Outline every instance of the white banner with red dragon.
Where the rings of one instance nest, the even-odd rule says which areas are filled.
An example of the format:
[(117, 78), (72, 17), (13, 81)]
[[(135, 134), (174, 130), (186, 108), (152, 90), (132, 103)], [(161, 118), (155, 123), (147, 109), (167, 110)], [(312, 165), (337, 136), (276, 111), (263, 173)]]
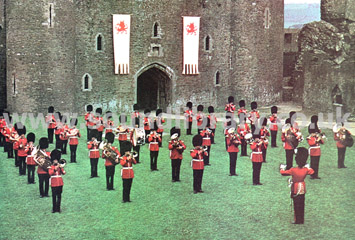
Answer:
[(129, 74), (129, 70), (130, 38), (130, 23), (131, 17), (130, 15), (114, 14), (113, 17), (113, 38), (114, 56), (115, 74)]
[(199, 33), (200, 21), (200, 17), (185, 17), (187, 16), (183, 17), (183, 70), (182, 74), (188, 74), (190, 75), (199, 74), (198, 68), (199, 50)]

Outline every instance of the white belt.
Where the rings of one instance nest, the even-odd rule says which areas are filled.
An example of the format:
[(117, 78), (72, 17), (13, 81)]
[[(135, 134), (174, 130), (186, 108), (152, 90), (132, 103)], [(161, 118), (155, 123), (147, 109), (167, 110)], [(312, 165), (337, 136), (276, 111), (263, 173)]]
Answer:
[(75, 136), (71, 136), (73, 137), (68, 137), (71, 139), (76, 138), (77, 139), (79, 137)]
[(124, 167), (121, 169), (133, 169), (133, 167)]
[(158, 142), (150, 142), (152, 143), (148, 143), (151, 144), (158, 144)]
[(319, 146), (313, 146), (308, 149), (317, 149), (321, 147)]
[(202, 159), (192, 159), (192, 161), (200, 162), (205, 160)]
[(262, 154), (262, 152), (252, 152), (252, 154)]
[(99, 149), (90, 149), (90, 153), (92, 151), (99, 151)]
[(51, 176), (51, 178), (61, 178), (63, 176), (59, 175), (55, 175)]
[(208, 139), (206, 140), (210, 139), (209, 136), (208, 138), (202, 138), (204, 139)]

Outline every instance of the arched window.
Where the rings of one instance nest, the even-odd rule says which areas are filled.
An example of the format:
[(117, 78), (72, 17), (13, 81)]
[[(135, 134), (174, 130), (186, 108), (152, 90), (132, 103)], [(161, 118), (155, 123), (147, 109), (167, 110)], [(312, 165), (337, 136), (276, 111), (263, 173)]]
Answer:
[(158, 22), (155, 22), (153, 26), (153, 37), (155, 38), (159, 38), (160, 36), (160, 31), (161, 33), (160, 28), (160, 26)]
[(86, 73), (82, 78), (82, 90), (85, 91), (91, 91), (92, 87), (92, 76), (91, 78), (90, 74)]
[(52, 3), (50, 3), (48, 9), (48, 27), (51, 28), (53, 27), (53, 23), (54, 11), (54, 4)]
[(218, 70), (215, 74), (215, 84), (216, 86), (220, 86), (221, 81), (220, 80), (220, 73)]
[(266, 6), (264, 13), (264, 27), (267, 29), (269, 29), (271, 24), (271, 16), (270, 9), (267, 7)]
[(208, 34), (205, 38), (205, 51), (210, 51), (211, 49), (211, 38)]
[(102, 34), (100, 33), (96, 35), (96, 51), (100, 52), (103, 51), (104, 47), (104, 38)]

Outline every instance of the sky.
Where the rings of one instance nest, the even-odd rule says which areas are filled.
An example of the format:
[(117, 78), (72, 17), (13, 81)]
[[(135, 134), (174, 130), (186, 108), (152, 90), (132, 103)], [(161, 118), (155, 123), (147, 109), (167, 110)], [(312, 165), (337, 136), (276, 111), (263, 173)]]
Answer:
[(284, 0), (284, 3), (287, 4), (310, 4), (319, 3), (320, 5), (320, 0)]

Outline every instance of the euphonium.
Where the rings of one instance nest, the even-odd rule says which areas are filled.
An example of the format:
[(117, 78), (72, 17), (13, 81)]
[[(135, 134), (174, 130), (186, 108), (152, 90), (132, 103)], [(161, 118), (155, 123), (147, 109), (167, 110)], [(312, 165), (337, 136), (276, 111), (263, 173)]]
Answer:
[(31, 155), (34, 156), (34, 160), (43, 170), (48, 171), (48, 168), (50, 168), (52, 164), (52, 163), (49, 156), (38, 147), (34, 147), (34, 149), (32, 151)]
[(112, 164), (116, 165), (119, 162), (116, 162), (118, 155), (111, 146), (110, 147), (106, 140), (100, 143), (99, 149), (103, 150), (103, 153)]

